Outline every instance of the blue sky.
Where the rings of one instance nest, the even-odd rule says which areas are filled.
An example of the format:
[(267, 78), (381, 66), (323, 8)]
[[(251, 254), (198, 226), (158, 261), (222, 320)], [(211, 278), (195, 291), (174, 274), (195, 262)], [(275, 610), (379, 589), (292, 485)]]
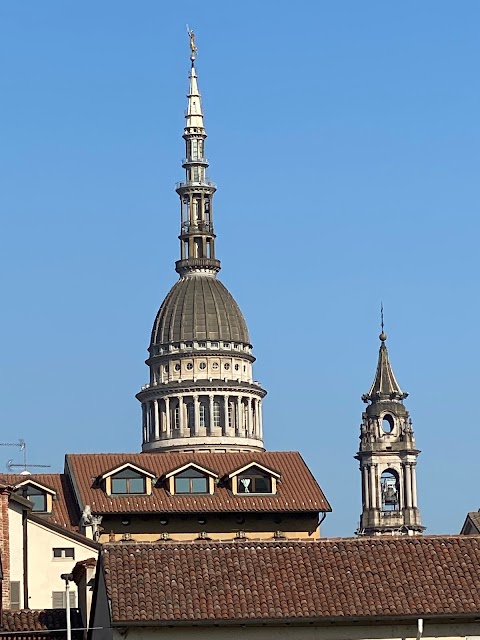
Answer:
[[(11, 0), (0, 5), (0, 78), (1, 110), (0, 179), (2, 306), (0, 325), (2, 338), (0, 422), (3, 442), (26, 438), (30, 461), (62, 469), (64, 452), (138, 451), (141, 443), (140, 406), (133, 396), (147, 379), (146, 350), (155, 313), (174, 280), (179, 215), (174, 183), (182, 178), (182, 131), (189, 62), (185, 23), (196, 29), (199, 52), (197, 67), (206, 116), (211, 177), (218, 183), (215, 208), (218, 253), (223, 265), (221, 276), (246, 315), (257, 358), (256, 376), (269, 392), (263, 413), (267, 448), (300, 450), (334, 507), (323, 526), (325, 535), (352, 535), (360, 514), (360, 476), (355, 459), (362, 409), (361, 394), (369, 389), (377, 362), (380, 300), (384, 302), (390, 356), (399, 382), (406, 391), (419, 449), (418, 488), (423, 521), (430, 533), (458, 532), (467, 511), (479, 509), (478, 476), (479, 419), (477, 401), (480, 356), (478, 274), (480, 135), (479, 2), (433, 0), (394, 2), (353, 0), (281, 2), (164, 2)], [(0, 456), (21, 460), (15, 449), (4, 448)]]

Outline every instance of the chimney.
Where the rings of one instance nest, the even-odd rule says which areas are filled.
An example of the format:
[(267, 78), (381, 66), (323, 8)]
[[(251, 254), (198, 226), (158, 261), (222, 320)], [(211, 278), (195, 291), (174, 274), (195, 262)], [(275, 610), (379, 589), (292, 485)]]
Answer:
[(80, 612), (84, 629), (84, 638), (87, 638), (87, 631), (90, 621), (90, 614), (95, 581), (96, 563), (96, 558), (89, 558), (89, 559), (77, 562), (72, 572), (74, 582), (76, 583), (78, 592), (78, 605)]
[(1, 604), (3, 609), (10, 609), (10, 561), (9, 526), (9, 498), (11, 493), (11, 489), (4, 485), (0, 485), (0, 548), (2, 572), (2, 583)]

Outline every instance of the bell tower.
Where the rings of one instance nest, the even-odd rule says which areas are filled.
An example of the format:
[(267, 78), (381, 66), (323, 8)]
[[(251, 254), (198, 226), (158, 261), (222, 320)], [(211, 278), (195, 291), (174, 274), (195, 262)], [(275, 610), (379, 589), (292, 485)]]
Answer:
[(390, 364), (386, 344), (387, 336), (384, 331), (382, 310), (382, 331), (379, 337), (381, 342), (376, 373), (370, 391), (362, 396), (362, 400), (368, 405), (362, 415), (359, 451), (355, 457), (360, 463), (362, 494), (362, 511), (357, 535), (417, 535), (422, 533), (425, 528), (421, 524), (417, 500), (416, 473), (416, 464), (419, 451), (416, 447), (410, 416), (403, 403), (408, 394), (402, 391), (396, 379)]

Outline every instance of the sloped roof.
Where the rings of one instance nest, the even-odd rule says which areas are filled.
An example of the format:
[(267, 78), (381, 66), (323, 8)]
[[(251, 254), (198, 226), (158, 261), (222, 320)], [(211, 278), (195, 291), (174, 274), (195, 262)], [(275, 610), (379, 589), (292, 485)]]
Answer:
[[(166, 452), (162, 453), (106, 454), (71, 454), (66, 456), (66, 462), (73, 476), (83, 506), (90, 505), (92, 512), (97, 514), (116, 513), (144, 513), (159, 512), (168, 513), (260, 511), (275, 512), (306, 512), (332, 511), (329, 503), (299, 453), (295, 452), (179, 453)], [(190, 462), (211, 469), (221, 478), (253, 461), (265, 467), (277, 470), (282, 475), (275, 495), (260, 495), (250, 494), (234, 495), (227, 486), (217, 485), (214, 494), (171, 495), (164, 486), (154, 486), (151, 495), (108, 496), (96, 481), (105, 471), (127, 462), (150, 469), (159, 477)]]
[[(24, 609), (22, 610), (4, 610), (2, 614), (3, 629), (1, 635), (2, 638), (14, 638), (17, 640), (27, 640), (31, 638), (37, 640), (54, 636), (56, 638), (66, 638), (66, 609), (36, 610)], [(75, 609), (71, 609), (71, 616), (72, 629), (81, 628), (83, 625), (79, 611)], [(73, 631), (72, 636), (82, 638), (82, 632), (77, 632)]]
[(0, 481), (14, 486), (14, 487), (29, 480), (42, 485), (54, 491), (56, 495), (52, 503), (52, 514), (36, 513), (43, 519), (54, 523), (73, 531), (78, 531), (78, 526), (80, 514), (77, 509), (75, 499), (68, 479), (65, 474), (46, 474), (32, 474), (27, 476), (19, 474), (0, 474)]
[(368, 393), (363, 395), (362, 399), (366, 402), (378, 399), (389, 399), (404, 400), (408, 395), (408, 393), (403, 392), (398, 383), (393, 372), (389, 359), (388, 351), (385, 342), (387, 338), (383, 332), (380, 336), (381, 344), (379, 350), (378, 362), (374, 380)]
[(476, 531), (472, 530), (472, 533), (480, 533), (480, 512), (469, 512), (467, 515), (464, 525), (463, 525), (461, 533), (464, 534), (467, 532), (467, 528), (470, 529), (476, 529)]
[(128, 622), (166, 624), (204, 621), (219, 622), (336, 620), (391, 617), (479, 616), (480, 608), (480, 536), (444, 536), (446, 537), (336, 539), (305, 542), (211, 542), (136, 544), (107, 544), (102, 553), (103, 570), (114, 623)]

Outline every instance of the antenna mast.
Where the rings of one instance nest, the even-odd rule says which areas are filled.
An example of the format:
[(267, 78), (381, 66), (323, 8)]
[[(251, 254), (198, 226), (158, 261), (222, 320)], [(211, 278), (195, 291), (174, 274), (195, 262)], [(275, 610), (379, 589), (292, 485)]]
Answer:
[(26, 474), (30, 474), (29, 468), (50, 468), (51, 465), (39, 464), (29, 464), (27, 461), (27, 446), (25, 440), (20, 438), (18, 443), (0, 443), (0, 446), (11, 447), (18, 447), (21, 452), (23, 451), (23, 463), (18, 464), (13, 462), (13, 459), (8, 460), (6, 466), (8, 470), (12, 472), (17, 469), (22, 469), (21, 473)]

